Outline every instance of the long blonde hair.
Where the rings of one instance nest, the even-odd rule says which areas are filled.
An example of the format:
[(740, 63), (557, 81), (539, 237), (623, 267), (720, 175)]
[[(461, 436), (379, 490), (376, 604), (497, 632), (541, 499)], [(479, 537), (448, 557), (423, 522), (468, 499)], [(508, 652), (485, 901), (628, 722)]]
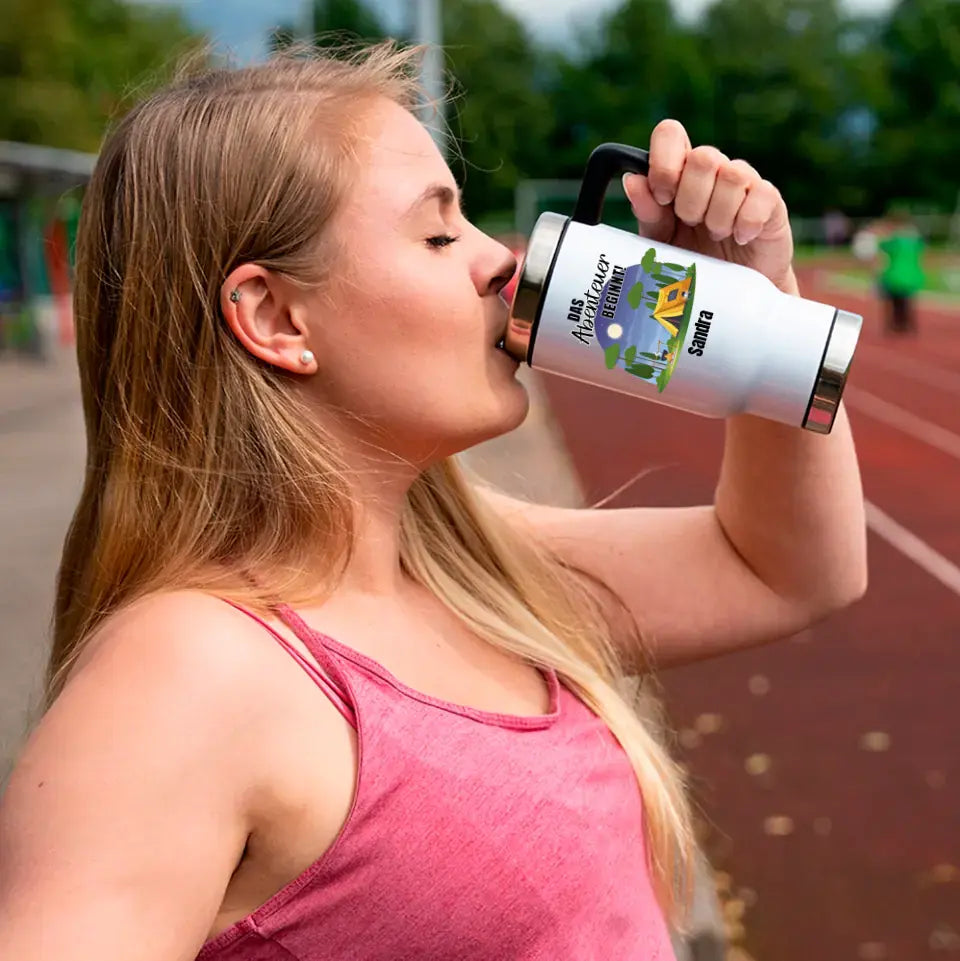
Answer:
[[(351, 553), (354, 518), (346, 468), (333, 441), (320, 436), (283, 374), (253, 358), (234, 338), (219, 313), (219, 290), (227, 274), (250, 261), (306, 285), (320, 285), (335, 253), (325, 233), (355, 163), (355, 135), (365, 101), (380, 96), (415, 110), (420, 94), (415, 72), (423, 52), (386, 42), (357, 51), (276, 57), (263, 65), (188, 73), (135, 107), (107, 138), (85, 199), (78, 239), (75, 316), (87, 441), (85, 485), (68, 534), (59, 573), (53, 648), (47, 675), (47, 704), (52, 703), (85, 642), (105, 617), (137, 598), (158, 590), (189, 588), (229, 594), (264, 609), (279, 598), (301, 604), (333, 589)], [(576, 573), (503, 522), (474, 491), (452, 459), (426, 470), (410, 489), (401, 522), (401, 566), (490, 643), (539, 665), (551, 667), (607, 723), (631, 759), (644, 798), (646, 838), (654, 883), (665, 912), (677, 922), (689, 894), (693, 841), (682, 778), (665, 750), (617, 690), (623, 671), (596, 603)], [(326, 583), (305, 582), (305, 570), (315, 575), (318, 555), (328, 562)]]

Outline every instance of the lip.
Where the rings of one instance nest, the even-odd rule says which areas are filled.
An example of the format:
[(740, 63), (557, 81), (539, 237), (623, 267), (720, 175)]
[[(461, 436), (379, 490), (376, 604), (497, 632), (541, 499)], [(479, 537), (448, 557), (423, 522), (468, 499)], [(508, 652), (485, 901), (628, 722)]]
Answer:
[(498, 313), (497, 323), (494, 330), (494, 335), (492, 340), (492, 344), (496, 349), (503, 350), (505, 345), (505, 338), (507, 329), (509, 322), (510, 310), (509, 306), (503, 298), (499, 297), (501, 309)]

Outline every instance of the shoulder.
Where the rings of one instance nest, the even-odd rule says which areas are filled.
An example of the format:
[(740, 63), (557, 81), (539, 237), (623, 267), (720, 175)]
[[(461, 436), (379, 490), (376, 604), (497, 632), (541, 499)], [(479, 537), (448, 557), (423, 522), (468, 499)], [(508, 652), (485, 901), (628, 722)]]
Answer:
[(70, 674), (70, 681), (86, 672), (125, 670), (148, 674), (159, 682), (175, 680), (190, 684), (216, 685), (237, 683), (247, 676), (252, 663), (263, 656), (264, 628), (220, 598), (198, 591), (175, 591), (151, 594), (127, 605), (108, 616), (87, 640)]
[(268, 718), (283, 700), (269, 682), (274, 646), (260, 625), (218, 598), (199, 592), (184, 591), (153, 594), (138, 600), (108, 616), (87, 640), (59, 696), (40, 725), (80, 729), (98, 728), (106, 718), (121, 721), (132, 739), (150, 733), (151, 748), (175, 750), (185, 736), (194, 745), (218, 751)]
[[(188, 956), (187, 941), (201, 942), (257, 818), (257, 798), (269, 790), (273, 775), (271, 758), (272, 717), (284, 703), (280, 687), (263, 668), (273, 650), (257, 636), (259, 625), (219, 600), (202, 594), (170, 593), (143, 598), (108, 617), (88, 640), (60, 694), (34, 730), (14, 768), (0, 808), (0, 860), (4, 861), (0, 898), (23, 894), (17, 905), (23, 939), (31, 938), (49, 904), (66, 905), (66, 930), (89, 940), (89, 957), (104, 957), (100, 931), (108, 931), (117, 944), (153, 944), (157, 957)], [(195, 867), (183, 874), (185, 851)]]

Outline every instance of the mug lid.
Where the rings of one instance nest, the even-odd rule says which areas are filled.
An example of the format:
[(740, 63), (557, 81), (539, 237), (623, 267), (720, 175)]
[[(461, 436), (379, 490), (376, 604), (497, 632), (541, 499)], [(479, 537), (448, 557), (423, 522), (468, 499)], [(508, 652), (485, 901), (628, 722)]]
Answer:
[(569, 220), (564, 216), (546, 211), (539, 217), (531, 234), (520, 275), (518, 280), (503, 342), (504, 349), (519, 362), (531, 363), (534, 337), (542, 306), (543, 292), (549, 280), (558, 249)]
[(829, 434), (834, 422), (856, 348), (862, 324), (862, 316), (838, 308), (826, 346), (822, 363), (814, 388), (810, 404), (802, 426), (807, 429), (822, 434)]

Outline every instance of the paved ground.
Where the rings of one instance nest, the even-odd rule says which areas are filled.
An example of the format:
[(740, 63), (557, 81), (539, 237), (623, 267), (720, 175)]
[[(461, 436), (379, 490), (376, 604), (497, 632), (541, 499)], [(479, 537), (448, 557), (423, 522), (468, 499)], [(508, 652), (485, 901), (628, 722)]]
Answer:
[[(664, 674), (667, 701), (712, 832), (708, 848), (727, 895), (725, 911), (736, 957), (772, 961), (914, 961), (960, 958), (960, 726), (956, 705), (960, 681), (960, 311), (930, 302), (922, 312), (919, 338), (895, 341), (882, 336), (879, 306), (871, 296), (835, 286), (815, 265), (803, 272), (805, 296), (865, 313), (867, 323), (847, 394), (869, 503), (871, 587), (860, 604), (795, 639)], [(554, 378), (544, 381), (588, 501), (600, 498), (646, 467), (658, 466), (610, 506), (709, 503), (722, 450), (722, 424)], [(633, 441), (624, 445), (625, 424)]]
[(4, 780), (10, 761), (26, 729), (34, 707), (47, 652), (55, 570), (69, 517), (79, 492), (82, 475), (83, 448), (82, 421), (72, 357), (63, 354), (46, 363), (0, 358), (0, 583), (0, 784)]

